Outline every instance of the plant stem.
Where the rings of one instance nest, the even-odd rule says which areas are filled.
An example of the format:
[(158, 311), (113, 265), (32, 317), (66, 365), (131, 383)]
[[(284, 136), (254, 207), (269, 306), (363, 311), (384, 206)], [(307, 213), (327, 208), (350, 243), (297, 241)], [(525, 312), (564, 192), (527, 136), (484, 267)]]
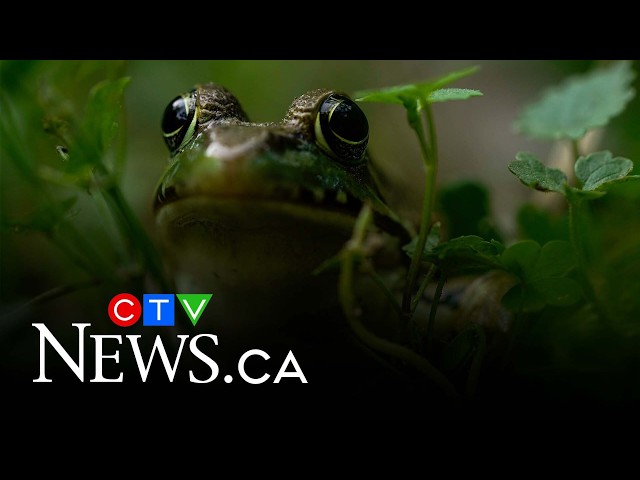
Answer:
[(571, 139), (571, 148), (573, 157), (573, 161), (571, 163), (571, 168), (569, 173), (568, 171), (568, 177), (570, 180), (570, 184), (574, 184), (579, 187), (581, 183), (577, 177), (575, 173), (575, 164), (581, 155), (578, 139)]
[(352, 331), (361, 342), (376, 352), (395, 358), (412, 367), (434, 382), (450, 399), (459, 402), (459, 396), (454, 387), (443, 374), (439, 371), (425, 358), (413, 351), (401, 345), (379, 337), (366, 329), (359, 319), (359, 309), (353, 291), (354, 269), (355, 259), (362, 255), (362, 247), (367, 228), (372, 223), (372, 211), (370, 206), (366, 203), (357, 219), (352, 236), (341, 253), (341, 266), (338, 283), (338, 292), (340, 304)]
[(429, 104), (425, 102), (422, 106), (428, 122), (429, 140), (428, 145), (425, 137), (422, 118), (419, 114), (415, 116), (416, 120), (410, 124), (416, 133), (420, 144), (425, 171), (425, 188), (422, 205), (421, 221), (416, 249), (410, 264), (402, 305), (403, 312), (407, 317), (411, 316), (412, 295), (422, 260), (422, 256), (431, 225), (431, 214), (434, 197), (438, 163), (437, 150), (436, 132)]
[(401, 306), (394, 295), (387, 287), (382, 280), (379, 275), (374, 272), (368, 272), (369, 277), (370, 277), (383, 293), (386, 296), (394, 310), (401, 319), (402, 316), (402, 311)]
[(604, 321), (609, 323), (608, 316), (606, 312), (598, 299), (594, 288), (588, 276), (587, 263), (579, 227), (579, 211), (580, 201), (572, 198), (568, 197), (569, 211), (569, 217), (570, 239), (576, 254), (578, 261), (578, 271), (582, 286), (587, 296), (590, 300), (594, 307), (598, 316)]
[(572, 199), (568, 199), (569, 211), (569, 221), (570, 239), (576, 254), (578, 261), (578, 266), (582, 273), (585, 273), (585, 262), (581, 239), (579, 232), (579, 222), (578, 218), (579, 212), (579, 205), (578, 201)]
[(573, 165), (581, 155), (580, 150), (579, 143), (578, 139), (572, 139), (571, 142), (571, 146), (573, 158)]
[(432, 278), (436, 271), (436, 266), (432, 264), (429, 269), (427, 273), (424, 277), (420, 286), (419, 287), (417, 292), (413, 299), (411, 306), (411, 314), (414, 313), (420, 301), (425, 290)]

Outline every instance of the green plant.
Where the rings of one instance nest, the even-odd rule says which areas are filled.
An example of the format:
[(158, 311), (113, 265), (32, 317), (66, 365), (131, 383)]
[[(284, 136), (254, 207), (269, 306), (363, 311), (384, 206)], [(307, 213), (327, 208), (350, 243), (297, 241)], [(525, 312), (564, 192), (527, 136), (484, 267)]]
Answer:
[[(639, 177), (631, 174), (633, 162), (627, 158), (615, 157), (608, 151), (579, 152), (579, 139), (592, 129), (605, 126), (635, 96), (631, 84), (635, 76), (629, 62), (618, 62), (605, 69), (599, 69), (569, 80), (561, 86), (549, 90), (540, 101), (526, 108), (516, 123), (519, 130), (531, 136), (570, 141), (575, 159), (575, 181), (571, 183), (561, 170), (544, 166), (533, 154), (520, 152), (508, 168), (525, 185), (539, 191), (560, 193), (568, 204), (570, 243), (564, 240), (548, 214), (539, 213), (537, 220), (546, 221), (547, 229), (533, 228), (537, 237), (546, 239), (542, 245), (534, 239), (522, 239), (505, 248), (496, 229), (487, 228), (485, 208), (468, 215), (467, 230), (484, 233), (487, 238), (477, 235), (462, 235), (441, 241), (440, 224), (432, 219), (438, 161), (436, 130), (430, 104), (436, 101), (459, 100), (481, 95), (477, 90), (441, 88), (450, 83), (475, 72), (475, 68), (453, 73), (431, 82), (399, 86), (356, 94), (357, 100), (399, 104), (406, 108), (409, 125), (417, 134), (425, 171), (425, 188), (419, 233), (404, 249), (411, 258), (400, 308), (396, 307), (403, 324), (411, 323), (428, 284), (436, 279), (435, 297), (432, 301), (425, 336), (412, 347), (395, 345), (368, 332), (360, 319), (352, 285), (355, 265), (371, 276), (374, 268), (368, 260), (364, 240), (366, 230), (372, 226), (370, 212), (366, 207), (356, 226), (352, 240), (343, 251), (340, 290), (343, 309), (355, 332), (369, 346), (423, 372), (449, 396), (456, 398), (462, 393), (472, 397), (477, 385), (486, 348), (486, 334), (476, 322), (458, 335), (437, 355), (433, 350), (433, 327), (443, 287), (447, 280), (459, 275), (497, 270), (506, 272), (513, 280), (501, 297), (501, 304), (513, 313), (513, 327), (505, 361), (509, 363), (517, 339), (523, 336), (523, 324), (534, 322), (543, 323), (545, 317), (572, 316), (577, 325), (582, 324), (605, 345), (620, 340), (610, 328), (609, 314), (613, 301), (603, 304), (603, 289), (594, 287), (594, 279), (599, 273), (592, 260), (596, 257), (606, 258), (607, 245), (592, 246), (589, 253), (584, 246), (592, 235), (593, 226), (584, 218), (585, 205), (604, 196), (609, 188), (624, 182), (636, 182)], [(475, 195), (475, 205), (483, 205), (485, 191), (475, 184), (464, 184), (452, 196), (450, 189), (448, 204), (451, 211), (462, 212), (465, 199)], [(453, 364), (463, 366), (467, 376), (463, 392), (451, 384), (451, 378), (443, 373)], [(522, 209), (521, 223), (524, 228), (538, 211)], [(576, 336), (574, 345), (585, 346), (584, 336)], [(590, 314), (602, 323), (598, 330), (589, 319)], [(619, 324), (637, 323), (637, 319), (617, 319)], [(598, 368), (611, 368), (598, 357)], [(638, 259), (637, 236), (633, 255)], [(415, 288), (421, 274), (420, 286)]]
[[(4, 62), (3, 78), (20, 78), (23, 70), (40, 69), (42, 78), (35, 91), (19, 91), (28, 88), (19, 82), (5, 85), (0, 100), (3, 113), (0, 128), (2, 155), (19, 174), (31, 201), (27, 211), (22, 211), (9, 201), (3, 202), (0, 220), (1, 227), (22, 234), (38, 232), (50, 239), (82, 273), (85, 278), (72, 284), (58, 286), (32, 300), (39, 303), (84, 288), (106, 283), (115, 288), (128, 288), (141, 292), (148, 273), (160, 290), (171, 291), (170, 283), (165, 276), (159, 254), (124, 195), (121, 187), (125, 158), (125, 132), (123, 128), (123, 94), (131, 78), (122, 75), (124, 65), (120, 62), (65, 62), (44, 64), (36, 62)], [(29, 122), (39, 118), (52, 141), (43, 152), (29, 136)], [(91, 223), (92, 228), (99, 224), (99, 230), (86, 231), (77, 217), (82, 208), (100, 217), (102, 221)], [(69, 85), (90, 85), (88, 97), (80, 97), (64, 88)], [(29, 98), (37, 101), (27, 104), (15, 104), (18, 98)]]

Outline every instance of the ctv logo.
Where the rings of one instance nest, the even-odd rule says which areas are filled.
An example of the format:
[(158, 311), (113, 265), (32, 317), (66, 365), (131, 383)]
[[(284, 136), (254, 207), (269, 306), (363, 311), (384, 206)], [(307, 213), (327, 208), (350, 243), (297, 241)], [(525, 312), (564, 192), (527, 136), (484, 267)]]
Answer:
[(108, 306), (108, 313), (111, 320), (117, 325), (124, 327), (132, 326), (142, 317), (144, 326), (175, 326), (175, 296), (178, 301), (195, 327), (210, 300), (213, 294), (165, 294), (144, 294), (142, 306), (136, 297), (127, 293), (122, 293), (113, 297)]
[[(157, 357), (170, 382), (174, 381), (184, 352), (188, 350), (193, 358), (188, 360), (188, 380), (192, 383), (210, 383), (220, 376), (220, 368), (211, 355), (218, 346), (218, 336), (210, 333), (200, 333), (192, 337), (187, 334), (176, 335), (175, 348), (165, 349), (162, 335), (157, 334), (151, 343), (148, 334), (145, 342), (142, 335), (92, 334), (88, 336), (94, 344), (93, 353), (94, 377), (89, 382), (124, 382), (125, 370), (117, 366), (120, 362), (122, 353), (128, 354), (128, 365), (135, 365), (142, 382), (146, 382), (152, 366), (158, 364)], [(212, 294), (143, 294), (142, 304), (133, 294), (121, 293), (112, 298), (107, 308), (109, 317), (117, 325), (127, 327), (134, 325), (142, 317), (144, 326), (175, 326), (176, 299), (195, 327), (211, 299)], [(39, 374), (32, 382), (53, 382), (46, 374), (46, 358), (47, 344), (53, 349), (81, 382), (85, 382), (85, 331), (91, 323), (71, 323), (77, 330), (78, 339), (77, 360), (71, 355), (44, 323), (31, 323), (39, 331)], [(251, 376), (244, 367), (248, 360), (254, 367), (248, 371), (255, 373), (262, 366), (252, 358), (257, 356), (267, 361), (272, 357), (258, 348), (251, 348), (241, 354), (237, 362), (237, 370), (226, 371), (223, 377), (224, 383), (231, 383), (238, 374), (246, 383), (259, 384), (266, 382), (273, 375), (265, 372), (258, 376)], [(297, 378), (301, 383), (308, 383), (293, 353), (289, 349), (272, 383), (278, 383), (285, 377)], [(209, 370), (209, 376), (202, 379), (203, 367)], [(109, 371), (105, 371), (105, 363), (110, 365)], [(121, 346), (126, 345), (130, 346), (121, 352)], [(225, 368), (229, 368), (229, 362), (225, 362)], [(132, 373), (126, 371), (127, 378)]]

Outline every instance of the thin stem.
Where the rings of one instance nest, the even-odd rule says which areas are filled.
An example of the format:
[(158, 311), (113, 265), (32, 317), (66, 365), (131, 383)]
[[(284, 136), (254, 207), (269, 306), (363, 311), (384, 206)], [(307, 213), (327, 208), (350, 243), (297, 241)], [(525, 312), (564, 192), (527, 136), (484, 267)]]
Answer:
[(579, 226), (579, 208), (580, 204), (578, 200), (568, 198), (569, 210), (569, 218), (570, 240), (575, 251), (578, 262), (578, 271), (582, 286), (587, 296), (590, 300), (595, 309), (598, 316), (605, 322), (609, 323), (608, 316), (604, 308), (598, 299), (594, 288), (589, 278), (587, 267), (587, 262)]
[(574, 164), (581, 155), (578, 139), (572, 139), (571, 142), (571, 146), (573, 158), (573, 162)]
[(423, 252), (431, 225), (431, 214), (434, 197), (437, 172), (437, 163), (438, 159), (437, 152), (436, 132), (429, 104), (425, 102), (423, 106), (428, 123), (429, 141), (428, 146), (424, 133), (424, 128), (421, 116), (416, 114), (416, 121), (412, 123), (412, 127), (417, 134), (421, 149), (425, 171), (425, 188), (422, 205), (421, 221), (416, 249), (410, 264), (406, 287), (403, 297), (402, 307), (403, 311), (407, 317), (411, 317), (411, 310), (412, 296), (418, 273), (421, 265)]
[(576, 253), (580, 270), (585, 274), (585, 262), (584, 255), (579, 228), (579, 204), (575, 201), (569, 199), (568, 203), (569, 205), (569, 220), (570, 240)]
[(395, 358), (412, 367), (430, 379), (450, 398), (459, 403), (459, 396), (455, 389), (448, 379), (427, 360), (413, 351), (401, 345), (379, 337), (367, 330), (360, 320), (359, 311), (353, 289), (355, 259), (362, 255), (362, 247), (367, 228), (372, 223), (372, 212), (370, 207), (367, 203), (363, 208), (356, 222), (352, 236), (341, 253), (341, 268), (338, 281), (338, 292), (340, 304), (352, 331), (361, 342), (376, 352)]
[(384, 283), (380, 276), (373, 272), (368, 272), (369, 276), (379, 288), (387, 298), (397, 314), (401, 318), (403, 313), (400, 304), (394, 295)]
[(417, 292), (413, 299), (411, 307), (411, 313), (413, 314), (419, 304), (425, 289), (428, 285), (436, 271), (436, 267), (433, 263), (429, 269), (427, 273), (424, 277), (420, 286), (419, 287)]
[(570, 180), (570, 184), (574, 184), (579, 187), (581, 183), (575, 174), (574, 166), (578, 159), (581, 155), (578, 139), (571, 139), (571, 148), (573, 159), (568, 177), (572, 180)]

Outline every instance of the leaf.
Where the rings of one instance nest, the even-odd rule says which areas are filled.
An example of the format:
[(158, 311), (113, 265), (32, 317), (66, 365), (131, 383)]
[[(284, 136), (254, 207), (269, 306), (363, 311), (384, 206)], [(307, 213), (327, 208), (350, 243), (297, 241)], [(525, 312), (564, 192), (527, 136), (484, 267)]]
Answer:
[(539, 257), (541, 248), (537, 242), (530, 240), (525, 240), (514, 244), (507, 248), (502, 254), (500, 260), (503, 266), (509, 271), (522, 279), (531, 276)]
[(621, 113), (635, 94), (632, 83), (636, 75), (628, 61), (617, 62), (605, 69), (598, 69), (568, 79), (560, 85), (548, 89), (537, 102), (524, 108), (515, 125), (516, 129), (522, 133), (536, 138), (551, 139), (579, 139), (589, 130), (607, 125), (610, 119)]
[(578, 261), (573, 248), (568, 241), (554, 240), (543, 245), (540, 251), (540, 254), (530, 275), (532, 281), (540, 279), (548, 279), (552, 277), (562, 277), (566, 275), (577, 266)]
[[(447, 74), (437, 79), (419, 83), (388, 87), (377, 89), (365, 90), (354, 93), (355, 101), (366, 102), (391, 103), (406, 106), (413, 102), (418, 104), (452, 100), (460, 100), (474, 96), (482, 95), (479, 91), (475, 90), (457, 89), (443, 89), (443, 87), (474, 73), (480, 68), (476, 66), (474, 66)], [(431, 100), (430, 96), (439, 90), (448, 90), (435, 95), (435, 100)]]
[(511, 172), (524, 184), (529, 187), (541, 191), (552, 191), (564, 194), (564, 187), (567, 181), (565, 174), (560, 170), (547, 167), (538, 160), (533, 154), (525, 152), (519, 152), (516, 156), (516, 160), (511, 162), (508, 167)]
[(80, 170), (87, 166), (95, 166), (101, 163), (106, 152), (118, 131), (118, 122), (122, 113), (121, 107), (123, 99), (124, 90), (130, 81), (130, 77), (124, 77), (114, 80), (103, 80), (92, 88), (82, 121), (69, 147), (69, 166), (71, 171)]
[(633, 169), (633, 162), (626, 158), (620, 157), (612, 158), (611, 151), (599, 151), (586, 156), (582, 156), (576, 161), (575, 168), (575, 172), (578, 179), (583, 183), (582, 190), (587, 191), (595, 190), (603, 185), (620, 179), (628, 175)]
[(500, 262), (505, 269), (518, 277), (521, 281), (509, 290), (503, 297), (502, 302), (508, 308), (527, 312), (540, 311), (545, 305), (560, 306), (568, 306), (573, 304), (581, 298), (582, 294), (581, 288), (577, 282), (567, 276), (577, 267), (577, 258), (570, 243), (565, 241), (555, 240), (547, 243), (541, 247), (536, 241), (526, 240), (512, 245), (503, 252), (500, 258)]
[(130, 81), (130, 77), (125, 77), (112, 81), (105, 80), (99, 83), (90, 91), (90, 98), (86, 108), (85, 117), (85, 123), (88, 130), (99, 136), (102, 149), (106, 148), (109, 144), (115, 134), (121, 112), (121, 105), (123, 100), (124, 90)]
[[(423, 254), (423, 260), (437, 265), (443, 272), (448, 277), (463, 273), (487, 270), (493, 268), (501, 268), (498, 258), (504, 247), (501, 243), (494, 241), (489, 242), (478, 236), (465, 236), (458, 237), (437, 246), (430, 251)], [(413, 254), (405, 250), (411, 256)]]
[[(440, 222), (436, 222), (431, 228), (428, 235), (423, 252), (423, 256), (431, 252), (440, 242), (440, 232), (441, 226)], [(409, 257), (413, 257), (414, 253), (416, 249), (418, 240), (418, 236), (415, 236), (411, 241), (411, 242), (403, 247), (403, 250), (407, 253)]]
[(428, 102), (431, 103), (442, 102), (454, 100), (464, 100), (476, 96), (482, 96), (483, 94), (478, 90), (465, 89), (455, 88), (445, 88), (443, 89), (439, 89), (431, 92), (428, 97)]

